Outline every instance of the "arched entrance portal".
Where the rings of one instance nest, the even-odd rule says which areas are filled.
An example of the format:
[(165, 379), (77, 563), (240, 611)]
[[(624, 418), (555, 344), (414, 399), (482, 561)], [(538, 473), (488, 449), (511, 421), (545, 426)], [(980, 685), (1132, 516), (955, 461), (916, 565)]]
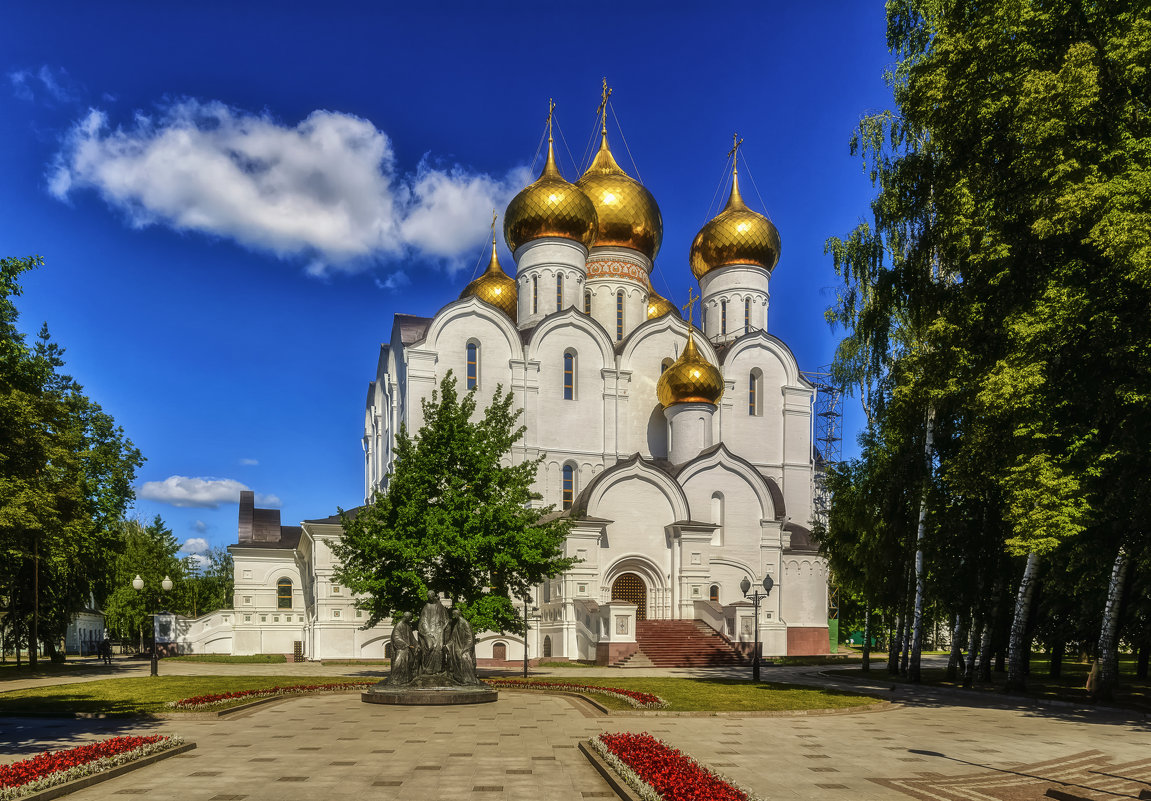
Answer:
[(612, 585), (611, 597), (613, 601), (622, 601), (636, 605), (636, 620), (646, 620), (646, 609), (647, 593), (646, 586), (641, 578), (633, 573), (624, 573), (618, 577)]

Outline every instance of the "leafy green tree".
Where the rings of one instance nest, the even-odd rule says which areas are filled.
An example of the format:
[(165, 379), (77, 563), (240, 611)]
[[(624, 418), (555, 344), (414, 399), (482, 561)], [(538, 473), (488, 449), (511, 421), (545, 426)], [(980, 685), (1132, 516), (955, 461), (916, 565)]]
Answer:
[[(138, 646), (142, 646), (145, 631), (151, 632), (150, 617), (160, 611), (182, 611), (177, 606), (179, 589), (184, 583), (184, 562), (176, 556), (179, 546), (175, 537), (160, 516), (156, 516), (146, 527), (138, 520), (123, 520), (118, 529), (120, 540), (120, 552), (115, 560), (114, 575), (110, 593), (105, 600), (104, 612), (107, 629), (121, 637), (132, 637)], [(175, 583), (171, 592), (162, 591), (163, 577), (168, 577)], [(144, 588), (138, 591), (131, 584), (137, 575), (144, 581)]]
[(340, 512), (345, 536), (332, 547), (339, 561), (335, 577), (362, 597), (358, 604), (369, 613), (368, 627), (408, 610), (417, 616), (428, 590), (447, 595), (477, 630), (524, 631), (512, 599), (528, 599), (531, 587), (569, 568), (576, 560), (561, 555), (569, 524), (550, 515), (551, 508), (533, 508), (532, 503), (542, 497), (531, 489), (541, 458), (517, 463), (507, 457), (526, 429), (517, 423), (521, 411), (513, 408), (513, 395), (498, 388), (491, 403), (478, 418), (474, 390), (461, 397), (450, 371), (430, 399), (423, 402), (424, 424), (414, 438), (402, 427), (396, 439), (395, 466), (386, 491), (376, 495), (369, 504), (353, 513)]
[(26, 259), (0, 258), (0, 443), (0, 588), (0, 596), (19, 647), (22, 641), (29, 647), (30, 663), (35, 666), (38, 643), (42, 641), (52, 658), (71, 618), (94, 595), (100, 597), (107, 591), (117, 540), (113, 528), (133, 496), (132, 483), (143, 458), (110, 416), (84, 394), (82, 387), (63, 371), (63, 350), (51, 341), (45, 325), (31, 347), (17, 327), (18, 313), (14, 300), (20, 294), (19, 275), (43, 264), (39, 256)]

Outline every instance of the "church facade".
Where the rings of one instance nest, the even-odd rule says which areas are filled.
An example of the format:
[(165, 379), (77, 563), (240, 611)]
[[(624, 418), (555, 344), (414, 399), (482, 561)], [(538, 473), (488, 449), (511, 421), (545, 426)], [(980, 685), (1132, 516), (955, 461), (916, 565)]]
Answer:
[[(815, 393), (786, 344), (768, 332), (769, 284), (781, 250), (775, 225), (743, 202), (734, 166), (727, 206), (697, 233), (688, 258), (699, 289), (701, 326), (653, 290), (650, 276), (663, 233), (659, 207), (649, 191), (616, 164), (604, 126), (599, 150), (583, 177), (570, 184), (557, 169), (549, 133), (547, 160), (539, 178), (516, 196), (505, 211), (503, 233), (515, 263), (510, 275), (497, 258), (495, 235), (487, 270), (431, 318), (396, 313), (388, 343), (381, 346), (364, 413), (365, 500), (388, 487), (394, 439), (401, 424), (414, 433), (423, 424), (421, 407), (450, 369), (483, 409), (499, 386), (513, 393), (527, 433), (506, 458), (513, 462), (543, 458), (535, 484), (544, 505), (552, 505), (572, 522), (565, 553), (580, 560), (571, 570), (538, 587), (527, 612), (532, 622), (527, 640), (491, 632), (478, 634), (477, 657), (500, 660), (529, 656), (617, 663), (635, 651), (637, 623), (664, 620), (696, 620), (746, 651), (757, 636), (766, 655), (828, 653), (827, 566), (810, 536), (815, 472), (812, 417)], [(237, 569), (232, 652), (301, 652), (305, 658), (383, 657), (389, 625), (363, 630), (348, 592), (332, 584), (331, 539), (341, 535), (336, 518), (306, 521), (297, 529), (264, 520), (248, 499), (241, 507), (239, 542), (231, 548)], [(740, 582), (759, 588), (767, 575), (775, 582), (756, 619)]]

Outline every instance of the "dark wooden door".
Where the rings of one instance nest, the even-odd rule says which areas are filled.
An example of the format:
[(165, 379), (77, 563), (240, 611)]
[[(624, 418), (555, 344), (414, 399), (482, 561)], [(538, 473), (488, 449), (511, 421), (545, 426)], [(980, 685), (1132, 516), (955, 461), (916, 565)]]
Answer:
[(637, 620), (646, 620), (646, 586), (640, 577), (631, 573), (624, 573), (612, 584), (612, 601), (618, 600), (633, 604), (637, 607), (636, 616)]

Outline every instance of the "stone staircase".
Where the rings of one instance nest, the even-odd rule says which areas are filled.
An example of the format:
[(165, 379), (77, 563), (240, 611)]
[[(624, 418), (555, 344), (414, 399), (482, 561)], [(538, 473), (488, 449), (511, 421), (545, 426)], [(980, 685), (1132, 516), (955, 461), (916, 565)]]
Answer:
[(627, 667), (639, 666), (638, 657), (645, 657), (653, 667), (713, 667), (747, 665), (747, 660), (725, 640), (704, 623), (690, 620), (637, 621), (636, 640), (640, 650), (622, 664)]

